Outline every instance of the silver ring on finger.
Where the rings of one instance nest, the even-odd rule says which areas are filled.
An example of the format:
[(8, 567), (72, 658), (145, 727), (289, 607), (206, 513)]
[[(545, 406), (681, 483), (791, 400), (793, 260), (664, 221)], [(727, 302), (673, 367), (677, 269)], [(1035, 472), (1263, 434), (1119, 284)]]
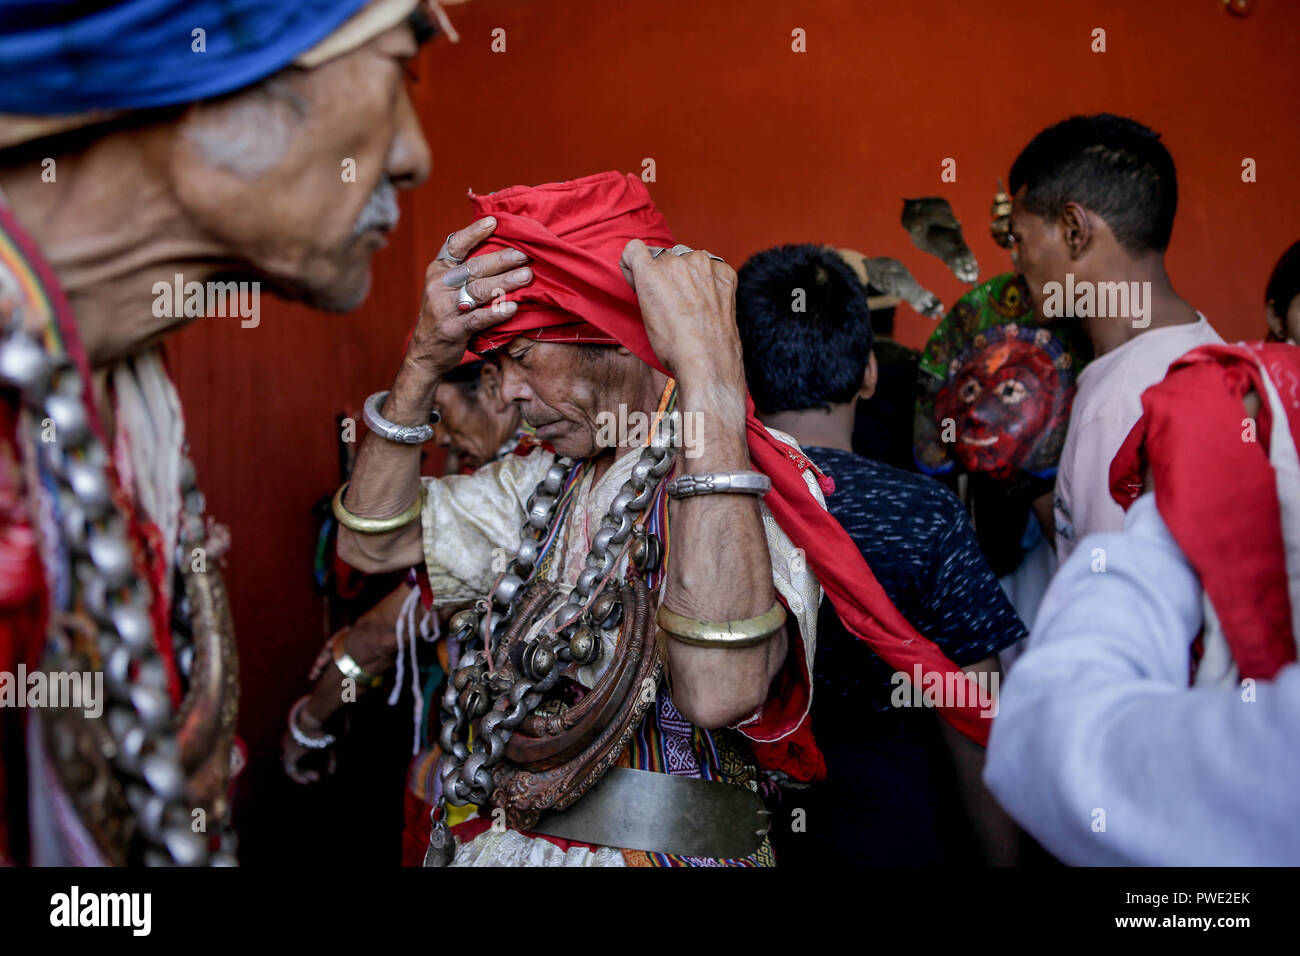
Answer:
[(461, 285), (459, 291), (457, 299), (457, 307), (462, 312), (468, 312), (473, 310), (478, 307), (478, 303), (469, 291), (468, 280), (465, 284)]
[(450, 239), (455, 235), (455, 231), (448, 233), (444, 242), (443, 253), (439, 258), (457, 265), (463, 264), (467, 258), (458, 258), (451, 254), (449, 250)]

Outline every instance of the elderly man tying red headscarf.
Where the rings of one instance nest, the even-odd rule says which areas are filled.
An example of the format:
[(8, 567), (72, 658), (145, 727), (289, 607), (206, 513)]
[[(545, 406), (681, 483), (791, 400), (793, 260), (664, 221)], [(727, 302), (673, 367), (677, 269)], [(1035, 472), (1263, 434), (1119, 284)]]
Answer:
[[(482, 817), (457, 828), (456, 863), (633, 863), (771, 862), (754, 764), (807, 780), (824, 771), (806, 726), (817, 607), (823, 586), (850, 628), (899, 669), (918, 668), (965, 690), (966, 676), (901, 619), (840, 527), (825, 513), (817, 472), (788, 437), (764, 429), (751, 415), (734, 318), (735, 271), (716, 257), (677, 244), (639, 179), (611, 173), (473, 198), (478, 221), (449, 236), (441, 257), (429, 266), (421, 319), (391, 392), (375, 396), (351, 485), (336, 497), (340, 557), (364, 571), (379, 571), (424, 561), (438, 603), (481, 602), (453, 622), (469, 647), (444, 701), (444, 799), (483, 807)], [(416, 434), (429, 419), (432, 390), (468, 347), (501, 361), (503, 389), (551, 448), (489, 466), (475, 475), (420, 482)], [(972, 695), (944, 715), (974, 738), (986, 734)], [(652, 442), (644, 432), (610, 437), (610, 423), (665, 413)], [(454, 851), (445, 829), (435, 825), (431, 859), (442, 863)], [(690, 419), (701, 441), (686, 450), (668, 429)], [(476, 276), (499, 274), (510, 264), (512, 293)]]

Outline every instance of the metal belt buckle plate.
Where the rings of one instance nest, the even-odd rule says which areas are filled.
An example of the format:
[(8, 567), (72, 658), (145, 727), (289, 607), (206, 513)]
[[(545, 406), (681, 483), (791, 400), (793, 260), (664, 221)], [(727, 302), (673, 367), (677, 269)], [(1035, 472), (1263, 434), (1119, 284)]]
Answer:
[(757, 793), (734, 784), (612, 766), (587, 794), (566, 810), (543, 812), (533, 832), (597, 845), (682, 856), (741, 860), (757, 850), (768, 830), (768, 811)]

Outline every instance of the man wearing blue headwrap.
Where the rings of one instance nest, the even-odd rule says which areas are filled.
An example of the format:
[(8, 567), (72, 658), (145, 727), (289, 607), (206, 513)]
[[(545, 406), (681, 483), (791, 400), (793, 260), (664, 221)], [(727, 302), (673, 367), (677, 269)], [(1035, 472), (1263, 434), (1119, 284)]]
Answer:
[(396, 190), (418, 185), (429, 173), (429, 152), (404, 85), (404, 69), (442, 11), (413, 0), (129, 0), (115, 3), (0, 0), (0, 755), (27, 755), (0, 766), (0, 864), (232, 863), (234, 843), (226, 825), (239, 687), (230, 616), (216, 560), (224, 545), (204, 521), (177, 396), (159, 355), (159, 340), (182, 325), (214, 311), (256, 326), (260, 286), (318, 307), (339, 311), (357, 307), (368, 291), (371, 257), (397, 222)]
[[(409, 20), (416, 0), (324, 0), (287, 4), (266, 0), (184, 3), (173, 0), (130, 0), (117, 4), (0, 2), (0, 148), (0, 184), (6, 204), (41, 249), (69, 298), (92, 364), (132, 351), (152, 307), (154, 278), (203, 282), (228, 272), (253, 273), (277, 291), (330, 310), (358, 306), (367, 291), (369, 260), (397, 219), (395, 188), (413, 187), (427, 176), (430, 157), (403, 84), (403, 68), (418, 48)], [(120, 290), (123, 277), (148, 282), (144, 310)], [(164, 314), (147, 332), (164, 332), (173, 318)]]

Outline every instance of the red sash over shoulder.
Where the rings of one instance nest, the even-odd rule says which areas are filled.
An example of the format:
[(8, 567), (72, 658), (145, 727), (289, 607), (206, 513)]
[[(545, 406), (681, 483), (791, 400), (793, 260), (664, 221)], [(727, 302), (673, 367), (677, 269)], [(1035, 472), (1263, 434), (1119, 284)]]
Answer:
[[(1295, 583), (1300, 571), (1300, 471), (1295, 450), (1300, 446), (1300, 348), (1286, 344), (1203, 345), (1172, 364), (1165, 379), (1142, 393), (1143, 414), (1110, 466), (1111, 494), (1126, 509), (1142, 493), (1147, 467), (1151, 468), (1157, 507), (1168, 529), (1196, 573), (1213, 608), (1242, 678), (1271, 679), (1282, 666), (1296, 660)], [(1246, 418), (1242, 399), (1253, 389), (1262, 401), (1256, 424)], [(1288, 569), (1288, 542), (1293, 565)]]

